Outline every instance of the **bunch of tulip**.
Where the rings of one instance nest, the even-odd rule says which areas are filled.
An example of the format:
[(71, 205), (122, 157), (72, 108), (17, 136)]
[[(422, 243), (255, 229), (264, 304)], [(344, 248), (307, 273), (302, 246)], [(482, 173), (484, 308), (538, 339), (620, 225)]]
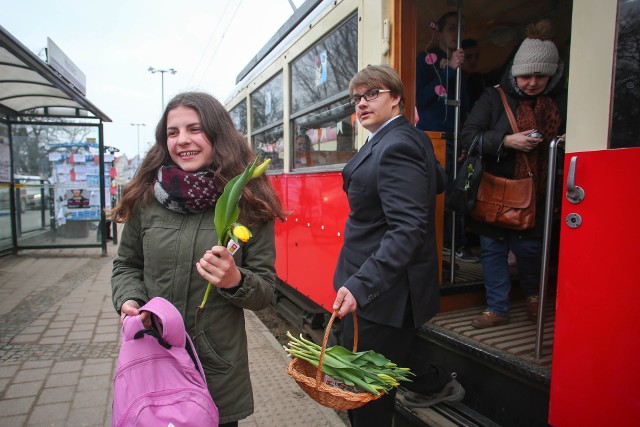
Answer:
[[(240, 241), (246, 242), (253, 236), (248, 228), (238, 222), (239, 213), (238, 202), (247, 183), (252, 179), (260, 177), (268, 167), (271, 159), (267, 159), (258, 166), (258, 156), (254, 161), (246, 167), (243, 173), (235, 177), (228, 182), (224, 188), (223, 192), (216, 203), (214, 218), (214, 224), (218, 237), (217, 244), (220, 246), (227, 246), (232, 239), (238, 246)], [(213, 285), (209, 282), (202, 303), (198, 306), (199, 310), (204, 308)]]

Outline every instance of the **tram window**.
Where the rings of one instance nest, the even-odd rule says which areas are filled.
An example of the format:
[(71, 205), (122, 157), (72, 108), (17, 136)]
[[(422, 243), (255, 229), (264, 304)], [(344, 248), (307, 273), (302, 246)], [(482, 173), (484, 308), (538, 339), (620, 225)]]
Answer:
[(230, 110), (229, 113), (236, 129), (242, 134), (246, 136), (247, 134), (247, 109), (246, 100), (244, 100)]
[(292, 112), (295, 113), (340, 93), (347, 90), (350, 80), (357, 71), (357, 47), (358, 43), (357, 36), (357, 14), (348, 19), (291, 63), (291, 98)]
[(256, 151), (256, 153), (264, 159), (271, 158), (271, 162), (268, 167), (269, 170), (282, 170), (284, 167), (284, 151), (283, 126), (280, 125), (252, 136), (252, 145)]
[(253, 120), (252, 125), (253, 130), (259, 129), (275, 123), (282, 122), (283, 118), (283, 76), (281, 72), (265, 84), (251, 94), (252, 110), (252, 116)]
[(613, 111), (610, 148), (640, 147), (640, 122), (636, 119), (640, 113), (640, 61), (638, 61), (638, 53), (640, 49), (640, 2), (619, 0), (618, 27), (613, 105)]
[(307, 167), (341, 164), (351, 159), (355, 153), (355, 109), (345, 100), (316, 110), (294, 120), (293, 125), (294, 142), (293, 147), (293, 160), (295, 169)]

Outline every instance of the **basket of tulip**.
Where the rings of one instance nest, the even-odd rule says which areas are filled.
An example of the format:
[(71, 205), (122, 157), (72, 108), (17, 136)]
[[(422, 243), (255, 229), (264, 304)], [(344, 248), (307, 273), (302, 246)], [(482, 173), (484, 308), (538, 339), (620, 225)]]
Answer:
[(399, 385), (399, 381), (411, 381), (408, 377), (414, 375), (409, 369), (399, 367), (380, 354), (372, 351), (357, 352), (358, 329), (356, 316), (354, 312), (354, 336), (353, 351), (337, 345), (326, 349), (328, 337), (337, 313), (335, 310), (327, 326), (321, 347), (301, 336), (297, 338), (287, 333), (291, 340), (285, 349), (294, 359), (289, 363), (287, 372), (309, 396), (322, 405), (337, 410), (348, 410), (358, 408), (369, 402), (377, 399)]

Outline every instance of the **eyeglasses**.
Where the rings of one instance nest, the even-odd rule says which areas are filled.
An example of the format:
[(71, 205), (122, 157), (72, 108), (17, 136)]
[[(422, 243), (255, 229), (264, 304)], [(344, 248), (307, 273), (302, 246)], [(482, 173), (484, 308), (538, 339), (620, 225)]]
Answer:
[(362, 95), (355, 95), (349, 99), (350, 104), (354, 106), (358, 105), (362, 99), (364, 99), (368, 102), (369, 102), (377, 98), (378, 98), (379, 93), (391, 92), (391, 90), (373, 89)]

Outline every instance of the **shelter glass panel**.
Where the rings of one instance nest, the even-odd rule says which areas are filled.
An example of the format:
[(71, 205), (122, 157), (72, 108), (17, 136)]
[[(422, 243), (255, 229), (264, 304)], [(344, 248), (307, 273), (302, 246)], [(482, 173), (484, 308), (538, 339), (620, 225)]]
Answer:
[(349, 104), (346, 98), (340, 102), (318, 109), (294, 120), (294, 128), (293, 169), (318, 166), (341, 164), (348, 162), (356, 152), (355, 139), (358, 126), (356, 121), (355, 108)]
[(610, 148), (640, 147), (640, 121), (636, 120), (640, 113), (640, 56), (638, 52), (640, 52), (640, 2), (619, 0), (618, 27), (618, 37), (617, 41), (613, 107)]
[(247, 107), (246, 100), (244, 100), (231, 109), (229, 113), (236, 129), (242, 134), (246, 136), (247, 134)]
[[(109, 193), (110, 180), (109, 171), (101, 167), (99, 159), (99, 129), (96, 125), (70, 124), (50, 123), (52, 124), (13, 124), (12, 129), (14, 166), (13, 179), (16, 192), (16, 230), (18, 247), (99, 245), (101, 241), (101, 210), (111, 208)], [(105, 190), (105, 200), (101, 201), (100, 174), (104, 174)], [(104, 161), (110, 163), (114, 154), (105, 154)]]
[(252, 108), (252, 130), (260, 129), (266, 126), (283, 121), (283, 75), (281, 71), (280, 73), (270, 80), (265, 84), (251, 94)]
[(329, 34), (292, 62), (291, 71), (292, 97), (291, 103), (293, 114), (323, 100), (347, 90), (350, 80), (357, 71), (357, 48), (358, 44), (357, 33), (357, 14), (348, 19)]

